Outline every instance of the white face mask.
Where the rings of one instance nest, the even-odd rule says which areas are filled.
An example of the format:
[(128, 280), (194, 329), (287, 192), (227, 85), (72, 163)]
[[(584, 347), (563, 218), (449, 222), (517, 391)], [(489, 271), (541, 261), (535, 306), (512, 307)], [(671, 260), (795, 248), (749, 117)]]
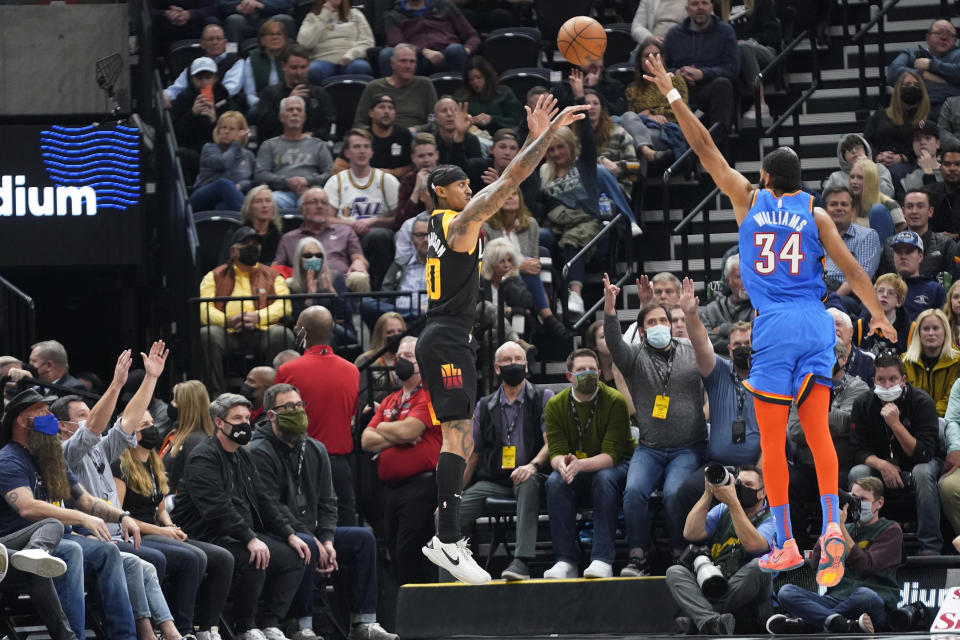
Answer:
[(870, 521), (873, 517), (872, 503), (871, 501), (861, 500), (861, 508), (859, 520), (861, 522), (866, 522)]
[(875, 395), (883, 402), (892, 402), (897, 400), (902, 395), (903, 389), (899, 384), (889, 388), (885, 388), (877, 385), (874, 390)]
[(645, 330), (646, 340), (651, 347), (658, 349), (663, 349), (671, 342), (671, 331), (670, 327), (663, 325), (656, 325)]

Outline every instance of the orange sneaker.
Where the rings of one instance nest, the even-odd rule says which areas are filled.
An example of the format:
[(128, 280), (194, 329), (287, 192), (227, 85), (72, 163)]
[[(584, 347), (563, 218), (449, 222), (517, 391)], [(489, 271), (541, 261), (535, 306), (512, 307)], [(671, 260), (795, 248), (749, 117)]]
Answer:
[(816, 577), (817, 584), (830, 588), (837, 585), (844, 576), (844, 564), (847, 552), (845, 540), (839, 524), (831, 521), (827, 526), (826, 531), (819, 540), (821, 555)]
[(774, 546), (772, 550), (766, 554), (760, 559), (759, 565), (762, 571), (769, 572), (776, 572), (793, 570), (801, 566), (804, 562), (804, 557), (800, 554), (795, 539), (791, 538), (786, 541), (782, 548)]

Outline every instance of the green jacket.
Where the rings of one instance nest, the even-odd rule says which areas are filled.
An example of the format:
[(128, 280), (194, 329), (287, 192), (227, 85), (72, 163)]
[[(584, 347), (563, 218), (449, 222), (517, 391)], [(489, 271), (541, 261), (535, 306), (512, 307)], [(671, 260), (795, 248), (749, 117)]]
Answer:
[[(497, 95), (490, 101), (484, 101), (474, 98), (468, 100), (468, 111), (470, 115), (477, 115), (484, 113), (491, 116), (491, 122), (483, 128), (492, 134), (501, 128), (512, 128), (518, 125), (524, 112), (523, 107), (510, 87), (502, 85), (498, 87)], [(520, 141), (521, 146), (524, 141)]]
[(580, 403), (575, 401), (580, 423), (584, 429), (582, 438), (570, 408), (571, 387), (561, 391), (548, 401), (545, 412), (545, 426), (550, 458), (580, 451), (591, 457), (603, 453), (610, 455), (615, 466), (632, 455), (633, 449), (629, 427), (629, 415), (625, 399), (619, 392), (601, 382), (594, 400), (597, 404), (595, 414), (589, 425), (592, 402)]

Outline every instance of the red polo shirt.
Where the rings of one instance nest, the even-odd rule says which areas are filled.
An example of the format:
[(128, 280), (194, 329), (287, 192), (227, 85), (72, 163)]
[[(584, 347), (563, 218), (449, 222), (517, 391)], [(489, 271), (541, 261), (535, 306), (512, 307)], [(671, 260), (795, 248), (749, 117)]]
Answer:
[(378, 477), (385, 482), (398, 482), (436, 468), (442, 443), (442, 435), (439, 423), (434, 421), (431, 413), (429, 392), (421, 386), (416, 389), (406, 401), (402, 400), (403, 390), (392, 393), (383, 400), (367, 428), (374, 429), (382, 422), (395, 422), (411, 417), (418, 419), (427, 426), (417, 444), (393, 445), (380, 452), (378, 459)]
[(359, 388), (359, 371), (352, 363), (334, 354), (333, 349), (326, 345), (317, 345), (308, 348), (301, 357), (282, 365), (277, 371), (275, 383), (290, 383), (299, 390), (302, 399), (306, 404), (306, 412), (309, 418), (308, 435), (324, 444), (330, 455), (343, 455), (352, 452), (351, 422), (357, 411)]

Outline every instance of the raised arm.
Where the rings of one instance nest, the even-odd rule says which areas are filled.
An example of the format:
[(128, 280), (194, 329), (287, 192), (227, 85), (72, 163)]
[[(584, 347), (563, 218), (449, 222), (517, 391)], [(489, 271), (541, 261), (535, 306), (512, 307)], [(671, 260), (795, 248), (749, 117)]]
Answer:
[(139, 426), (153, 396), (157, 380), (162, 373), (169, 350), (165, 349), (163, 340), (152, 343), (149, 354), (140, 353), (144, 363), (145, 373), (144, 378), (140, 386), (124, 410), (121, 423), (121, 429), (128, 434), (134, 433)]
[(716, 184), (731, 201), (739, 225), (745, 217), (750, 205), (750, 200), (754, 187), (745, 177), (730, 166), (712, 139), (708, 131), (679, 96), (670, 101), (670, 92), (675, 90), (671, 77), (666, 71), (659, 55), (645, 58), (643, 63), (647, 73), (643, 76), (647, 81), (655, 83), (657, 87), (668, 100), (686, 140)]
[(704, 378), (709, 377), (716, 365), (716, 356), (712, 344), (709, 339), (708, 333), (699, 316), (699, 300), (694, 294), (694, 284), (690, 278), (684, 278), (681, 287), (679, 302), (684, 312), (688, 335), (694, 348), (695, 356), (699, 373)]
[(108, 388), (91, 410), (86, 423), (87, 429), (97, 435), (101, 434), (108, 424), (116, 406), (117, 399), (127, 379), (132, 360), (131, 352), (128, 348), (119, 355), (116, 365), (113, 378)]
[(524, 147), (504, 170), (498, 179), (477, 193), (460, 213), (451, 222), (447, 232), (447, 242), (455, 251), (465, 252), (473, 249), (484, 221), (493, 216), (540, 163), (557, 130), (585, 117), (586, 105), (571, 106), (556, 115), (556, 97), (543, 93), (532, 111), (525, 106), (530, 137)]
[(825, 211), (816, 207), (813, 214), (817, 224), (820, 240), (828, 255), (841, 270), (854, 292), (871, 313), (870, 332), (881, 331), (884, 338), (896, 343), (897, 337), (896, 331), (887, 319), (876, 297), (875, 291), (869, 277), (844, 243), (832, 220)]

